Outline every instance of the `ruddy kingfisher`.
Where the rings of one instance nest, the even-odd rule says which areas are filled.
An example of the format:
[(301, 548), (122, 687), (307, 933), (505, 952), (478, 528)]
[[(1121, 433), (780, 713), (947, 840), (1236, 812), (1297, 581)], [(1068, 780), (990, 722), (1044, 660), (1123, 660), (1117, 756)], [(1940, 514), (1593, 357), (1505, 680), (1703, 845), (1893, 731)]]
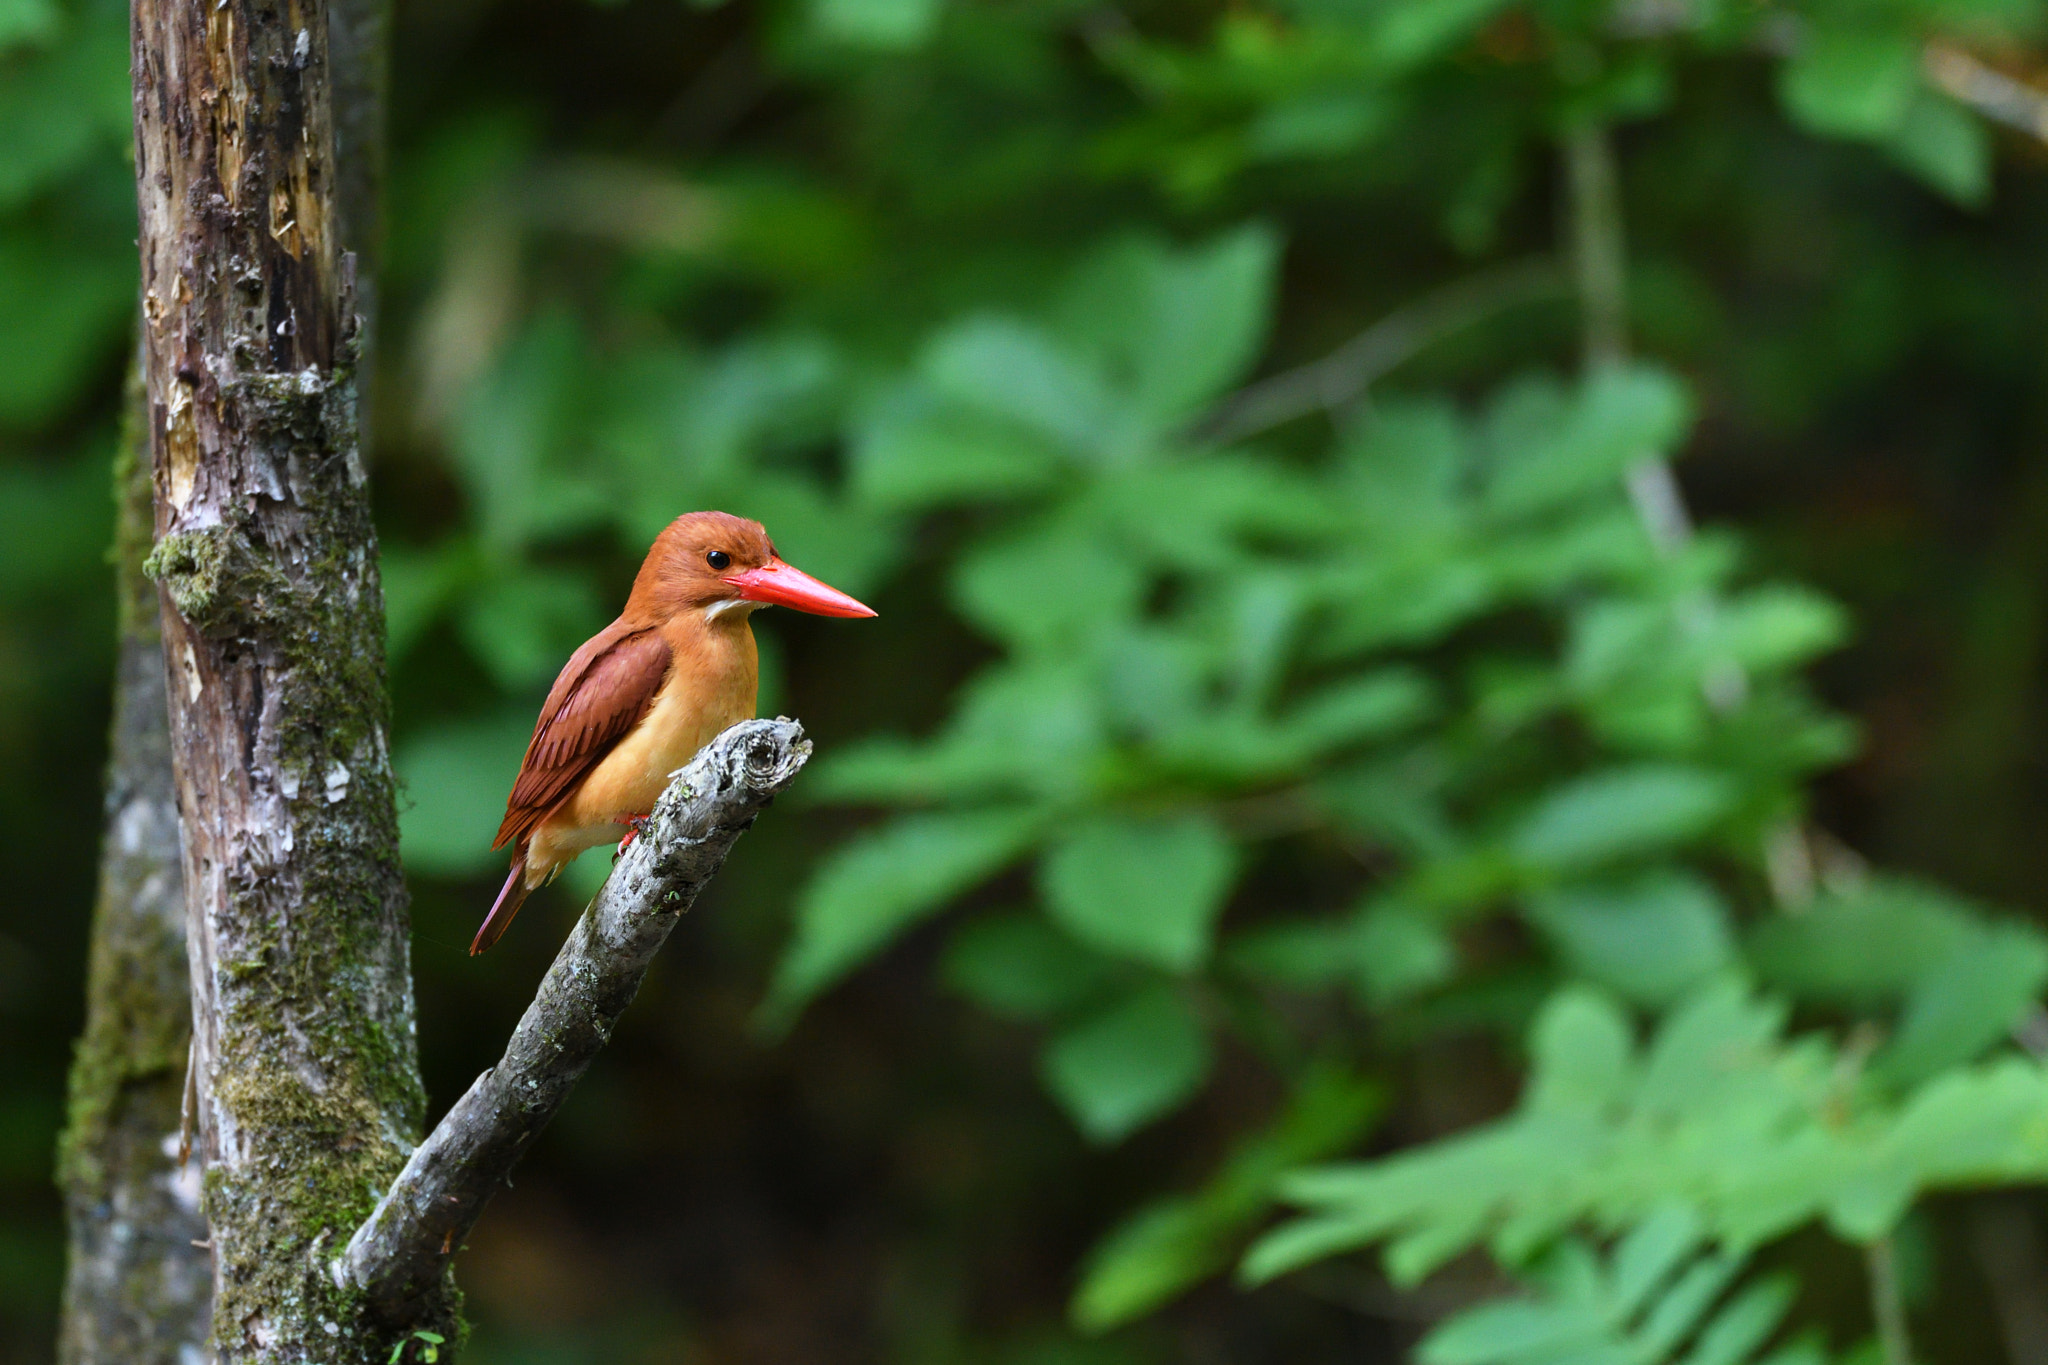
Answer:
[(755, 714), (759, 663), (749, 618), (759, 606), (779, 605), (830, 617), (873, 617), (870, 607), (783, 562), (761, 524), (722, 512), (700, 511), (679, 516), (658, 535), (639, 570), (621, 616), (574, 652), (556, 679), (542, 707), (493, 848), (514, 848), (509, 876), (469, 950), (479, 954), (501, 937), (530, 891), (548, 882), (584, 850), (617, 840), (628, 844), (672, 775), (724, 729)]

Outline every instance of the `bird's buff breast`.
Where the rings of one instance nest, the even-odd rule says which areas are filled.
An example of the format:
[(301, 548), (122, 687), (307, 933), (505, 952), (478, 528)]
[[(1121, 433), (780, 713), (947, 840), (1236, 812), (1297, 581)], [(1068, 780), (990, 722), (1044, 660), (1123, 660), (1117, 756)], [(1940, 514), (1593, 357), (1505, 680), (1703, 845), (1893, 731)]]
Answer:
[(540, 823), (529, 846), (529, 865), (535, 873), (550, 877), (557, 868), (588, 848), (619, 841), (626, 832), (620, 820), (649, 813), (672, 774), (690, 761), (703, 746), (728, 727), (755, 715), (758, 675), (757, 656), (749, 624), (743, 619), (701, 631), (697, 639), (677, 643), (675, 665), (644, 720), (602, 759), (569, 800)]

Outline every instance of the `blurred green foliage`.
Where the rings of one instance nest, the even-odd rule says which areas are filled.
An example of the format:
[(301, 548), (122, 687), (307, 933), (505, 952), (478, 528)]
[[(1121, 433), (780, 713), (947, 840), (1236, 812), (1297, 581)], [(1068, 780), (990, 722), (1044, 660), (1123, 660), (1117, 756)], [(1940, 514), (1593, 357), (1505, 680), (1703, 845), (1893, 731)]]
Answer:
[(1721, 1300), (1744, 1267), (1744, 1257), (1724, 1251), (1706, 1252), (1698, 1222), (1682, 1204), (1659, 1208), (1631, 1230), (1604, 1261), (1575, 1238), (1556, 1243), (1536, 1270), (1541, 1290), (1536, 1296), (1484, 1305), (1439, 1328), (1421, 1343), (1416, 1358), (1425, 1365), (1524, 1365), (1561, 1360), (1613, 1362), (1719, 1362), (1723, 1365), (1821, 1365), (1830, 1358), (1809, 1336), (1766, 1354), (1761, 1350), (1779, 1328), (1793, 1294), (1783, 1275), (1752, 1284)]
[[(1737, 4), (1708, 0), (1276, 0), (1095, 5), (1066, 0), (409, 1), (398, 8), (382, 338), (371, 394), (428, 1073), (444, 1097), (490, 1060), (551, 942), (544, 910), (482, 965), (460, 954), (493, 879), (490, 837), (537, 702), (563, 657), (610, 616), (647, 541), (676, 512), (711, 505), (763, 519), (790, 561), (882, 607), (873, 624), (761, 619), (765, 709), (803, 716), (821, 742), (798, 799), (762, 823), (467, 1261), (483, 1361), (1390, 1359), (1416, 1340), (1425, 1362), (1830, 1361), (1872, 1332), (1857, 1250), (1960, 1208), (1953, 1190), (2048, 1177), (2041, 1068), (2007, 1041), (2037, 1016), (2048, 943), (2029, 921), (1954, 891), (2037, 909), (2043, 559), (2041, 150), (1993, 129), (1931, 82), (1930, 42), (2030, 67), (2048, 12), (2032, 0)], [(0, 3), (0, 728), (8, 818), (59, 853), (25, 871), (24, 902), (82, 908), (106, 650), (103, 491), (134, 278), (122, 15), (99, 0)], [(42, 1167), (83, 908), (0, 929), (8, 1153), (0, 1311), (28, 1359), (56, 1279)], [(1910, 1294), (1928, 1360), (1990, 1359), (1981, 1283), (1929, 1272)], [(1659, 464), (1681, 458), (1709, 519), (1696, 536), (1645, 523)], [(1619, 213), (1571, 191), (1559, 145), (1618, 148)], [(1590, 298), (1574, 252), (1609, 231), (1629, 244), (1626, 300)], [(1582, 318), (1622, 302), (1639, 357), (1582, 362)], [(1836, 836), (1920, 876), (1872, 873)], [(586, 894), (606, 872), (594, 853), (564, 883)]]

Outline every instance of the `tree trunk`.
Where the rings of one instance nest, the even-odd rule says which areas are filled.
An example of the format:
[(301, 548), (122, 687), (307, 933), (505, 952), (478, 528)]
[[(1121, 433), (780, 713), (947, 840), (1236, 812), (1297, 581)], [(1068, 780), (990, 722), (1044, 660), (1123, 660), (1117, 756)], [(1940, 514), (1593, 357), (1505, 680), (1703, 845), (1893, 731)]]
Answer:
[(177, 1159), (190, 1024), (178, 815), (173, 785), (157, 595), (141, 569), (151, 541), (150, 473), (139, 420), (130, 420), (115, 473), (117, 516), (115, 555), (119, 619), (118, 658), (107, 777), (106, 826), (88, 977), (86, 1023), (71, 1074), (70, 1115), (59, 1162), (70, 1230), (59, 1353), (63, 1365), (184, 1365), (207, 1341), (212, 1278), (196, 1168)]
[(382, 601), (356, 416), (353, 258), (342, 253), (326, 0), (217, 0), (207, 5), (135, 0), (133, 34), (147, 391), (158, 541), (149, 563), (162, 595), (172, 743), (184, 837), (197, 1099), (195, 1143), (206, 1169), (204, 1203), (214, 1248), (214, 1348), (222, 1361), (383, 1362), (416, 1331), (453, 1334), (454, 1294), (446, 1280), (407, 1323), (374, 1322), (357, 1292), (339, 1287), (326, 1268), (402, 1165), (424, 1117), (415, 1041), (406, 909), (386, 734)]

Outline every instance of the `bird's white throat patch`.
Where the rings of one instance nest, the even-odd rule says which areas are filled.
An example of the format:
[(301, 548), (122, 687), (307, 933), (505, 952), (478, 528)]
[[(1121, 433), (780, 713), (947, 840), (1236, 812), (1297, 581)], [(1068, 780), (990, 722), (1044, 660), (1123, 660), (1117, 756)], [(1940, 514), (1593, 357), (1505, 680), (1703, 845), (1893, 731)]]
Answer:
[(722, 616), (735, 611), (743, 618), (758, 608), (768, 604), (735, 598), (718, 601), (710, 604), (703, 610), (706, 622), (716, 621)]

